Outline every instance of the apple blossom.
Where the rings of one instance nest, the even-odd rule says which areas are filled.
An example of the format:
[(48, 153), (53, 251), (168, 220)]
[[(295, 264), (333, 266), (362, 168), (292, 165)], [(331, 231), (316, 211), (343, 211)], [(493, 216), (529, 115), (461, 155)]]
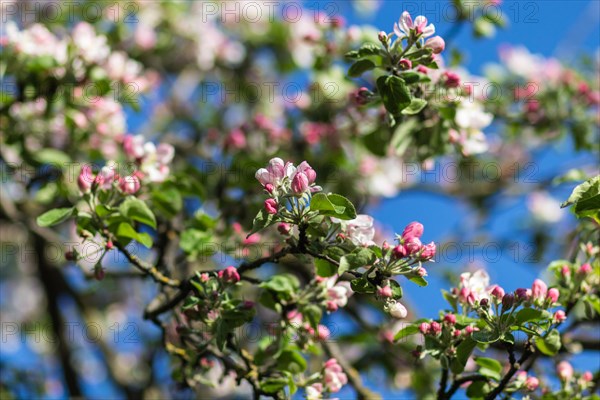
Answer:
[(374, 220), (370, 215), (360, 214), (355, 219), (347, 221), (342, 221), (332, 217), (333, 222), (341, 224), (342, 230), (346, 233), (348, 238), (357, 246), (369, 246), (374, 244), (373, 239), (375, 235)]
[(560, 294), (559, 290), (556, 288), (552, 288), (548, 290), (547, 295), (547, 300), (549, 300), (551, 305), (552, 304), (557, 303), (559, 298)]
[(557, 374), (561, 380), (566, 382), (570, 380), (573, 376), (574, 372), (572, 365), (569, 362), (565, 361), (561, 361), (557, 366), (556, 368)]
[(220, 270), (218, 273), (218, 277), (224, 282), (229, 283), (236, 283), (240, 281), (240, 276), (236, 268), (232, 266), (227, 266), (224, 270)]
[(278, 187), (286, 177), (291, 180), (296, 170), (292, 163), (288, 162), (286, 163), (280, 158), (274, 158), (269, 161), (267, 168), (262, 168), (257, 171), (255, 175), (256, 179), (264, 186), (268, 184)]
[(387, 286), (379, 287), (378, 286), (377, 292), (378, 296), (383, 297), (392, 297), (393, 294), (392, 289), (389, 285), (385, 285)]
[(592, 268), (590, 264), (589, 263), (585, 263), (579, 268), (578, 273), (584, 275), (585, 275), (589, 274), (592, 270)]
[(88, 193), (90, 190), (94, 181), (94, 175), (92, 169), (90, 165), (83, 165), (79, 174), (77, 182), (79, 188), (82, 193)]
[(397, 301), (391, 300), (386, 303), (385, 308), (388, 313), (393, 317), (399, 319), (407, 318), (408, 312), (404, 305)]
[(457, 318), (456, 320), (456, 315), (449, 313), (444, 316), (444, 322), (448, 323), (448, 324), (452, 325), (456, 324)]
[(553, 321), (556, 323), (560, 323), (563, 322), (567, 319), (566, 314), (563, 310), (558, 310), (554, 313), (553, 317)]
[(141, 186), (140, 182), (137, 176), (128, 176), (120, 178), (119, 183), (119, 187), (124, 193), (129, 194), (134, 194), (138, 192)]
[(264, 201), (264, 207), (268, 214), (272, 214), (273, 215), (278, 213), (278, 205), (276, 200), (271, 198)]
[(339, 392), (341, 389), (348, 381), (347, 377), (342, 368), (338, 363), (336, 359), (332, 358), (325, 363), (324, 368), (324, 381), (325, 385), (330, 392), (335, 393)]
[(425, 43), (424, 47), (429, 48), (431, 48), (434, 54), (439, 54), (444, 51), (445, 47), (445, 43), (444, 39), (439, 36), (434, 36), (434, 37), (427, 39)]
[(538, 388), (539, 384), (539, 382), (538, 378), (529, 376), (525, 381), (524, 385), (528, 391), (534, 391)]
[(413, 22), (411, 15), (408, 11), (404, 11), (401, 16), (398, 22), (394, 24), (394, 33), (400, 38), (410, 36), (413, 31), (416, 37), (420, 37), (425, 38), (431, 36), (435, 33), (435, 27), (432, 23), (428, 25), (428, 21), (426, 17), (422, 16), (417, 16)]
[(424, 228), (422, 224), (418, 222), (412, 222), (406, 226), (403, 231), (401, 235), (403, 239), (407, 241), (413, 238), (421, 238), (424, 230)]
[(532, 297), (534, 301), (544, 301), (546, 297), (547, 291), (548, 291), (546, 283), (539, 279), (536, 279), (533, 283), (531, 290)]
[(430, 332), (431, 326), (430, 324), (426, 322), (422, 322), (419, 326), (418, 328), (420, 332), (424, 335), (426, 335)]

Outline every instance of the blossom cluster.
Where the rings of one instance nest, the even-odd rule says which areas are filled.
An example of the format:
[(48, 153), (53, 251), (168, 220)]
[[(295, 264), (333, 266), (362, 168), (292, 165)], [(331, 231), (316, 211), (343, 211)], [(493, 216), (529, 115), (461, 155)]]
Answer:
[(261, 168), (256, 172), (255, 177), (263, 186), (265, 190), (271, 197), (264, 202), (265, 211), (270, 214), (277, 214), (280, 206), (280, 200), (288, 196), (302, 197), (306, 194), (314, 193), (323, 190), (320, 186), (315, 185), (316, 172), (305, 160), (296, 167), (290, 162), (285, 162), (280, 158), (273, 158), (269, 162), (266, 168)]
[(124, 52), (111, 50), (105, 35), (97, 34), (93, 26), (86, 22), (78, 22), (67, 37), (60, 38), (52, 33), (43, 25), (36, 23), (20, 31), (15, 21), (8, 21), (6, 28), (6, 36), (1, 38), (0, 43), (5, 50), (15, 55), (19, 65), (13, 65), (17, 73), (20, 66), (24, 66), (26, 70), (35, 70), (45, 63), (55, 77), (62, 78), (69, 72), (80, 82), (86, 79), (90, 73), (97, 78), (102, 77), (125, 84), (134, 84), (139, 91), (145, 91), (149, 86), (151, 81), (143, 73), (143, 68), (140, 63), (129, 58)]

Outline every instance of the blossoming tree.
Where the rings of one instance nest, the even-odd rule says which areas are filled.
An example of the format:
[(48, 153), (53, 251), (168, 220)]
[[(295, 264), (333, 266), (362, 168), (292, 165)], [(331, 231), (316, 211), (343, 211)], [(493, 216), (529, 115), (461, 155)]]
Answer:
[[(600, 219), (600, 179), (596, 165), (553, 176), (554, 184), (579, 183), (564, 202), (578, 218), (576, 228), (563, 231), (545, 275), (525, 287), (500, 287), (484, 269), (460, 273), (440, 295), (448, 303), (435, 318), (418, 318), (402, 294), (407, 284), (436, 297), (426, 281), (443, 243), (433, 243), (420, 222), (409, 223), (400, 234), (390, 235), (365, 211), (373, 201), (420, 185), (410, 180), (405, 166), (418, 165), (423, 172), (452, 161), (464, 172), (474, 160), (483, 160), (524, 175), (535, 150), (547, 143), (573, 143), (575, 150), (589, 155), (598, 141), (598, 64), (578, 68), (532, 54), (522, 47), (502, 49), (502, 63), (486, 78), (472, 76), (446, 58), (451, 37), (442, 38), (426, 17), (399, 10), (399, 21), (385, 31), (345, 23), (342, 17), (312, 10), (294, 19), (273, 16), (268, 2), (236, 2), (234, 19), (216, 12), (226, 4), (197, 2), (131, 2), (135, 16), (108, 7), (93, 21), (78, 12), (48, 18), (40, 8), (32, 22), (21, 2), (2, 2), (3, 12), (12, 18), (2, 29), (0, 71), (4, 83), (0, 107), (2, 182), (1, 204), (2, 240), (11, 268), (5, 289), (33, 276), (39, 297), (20, 319), (41, 319), (46, 311), (58, 340), (56, 353), (68, 395), (93, 397), (80, 382), (86, 375), (76, 360), (82, 346), (69, 339), (64, 324), (71, 319), (104, 326), (103, 338), (93, 343), (119, 396), (137, 398), (173, 397), (155, 375), (170, 376), (180, 389), (191, 388), (199, 398), (215, 398), (236, 392), (241, 396), (320, 399), (347, 393), (366, 400), (381, 397), (364, 379), (369, 371), (384, 371), (387, 383), (410, 379), (410, 397), (448, 399), (460, 396), (489, 399), (529, 396), (550, 399), (597, 397), (598, 371), (575, 370), (567, 358), (573, 353), (598, 350), (598, 336), (581, 336), (581, 328), (598, 327), (600, 266), (597, 238)], [(503, 192), (532, 190), (505, 173), (492, 183), (479, 173), (436, 185), (436, 191), (460, 198), (483, 215)], [(529, 205), (538, 221), (530, 229), (542, 243), (550, 243), (547, 227), (561, 208), (544, 194), (551, 181), (534, 188)], [(137, 319), (144, 339), (136, 357), (126, 363), (119, 343), (109, 341), (111, 325), (119, 318)], [(454, 1), (460, 16), (456, 26), (472, 24), (475, 35), (489, 36), (504, 20), (484, 13), (493, 0), (473, 8), (471, 2)], [(19, 397), (19, 370), (3, 363), (0, 394)], [(352, 332), (337, 333), (328, 322), (337, 314), (356, 324)], [(491, 98), (485, 89), (489, 83), (512, 95)], [(259, 10), (256, 19), (242, 11), (249, 3)], [(272, 90), (288, 82), (300, 91)], [(23, 259), (24, 249), (32, 249), (35, 260)], [(499, 133), (493, 138), (484, 131), (492, 125)], [(41, 391), (52, 397), (52, 387), (46, 382)], [(61, 256), (51, 257), (49, 250), (59, 247)], [(29, 387), (27, 398), (41, 394)], [(158, 358), (167, 353), (169, 367)]]

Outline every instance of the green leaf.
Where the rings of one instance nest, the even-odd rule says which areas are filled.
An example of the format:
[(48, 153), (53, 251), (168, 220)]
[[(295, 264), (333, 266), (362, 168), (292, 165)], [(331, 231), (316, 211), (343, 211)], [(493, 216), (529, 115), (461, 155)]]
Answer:
[(413, 131), (416, 131), (418, 126), (418, 121), (414, 117), (398, 125), (392, 137), (390, 144), (393, 149), (395, 149), (397, 155), (402, 156), (404, 153), (410, 146), (413, 141), (412, 136)]
[(358, 248), (351, 253), (344, 256), (340, 259), (340, 269), (344, 271), (349, 270), (353, 270), (359, 268), (368, 266), (372, 264), (375, 260), (375, 255), (370, 249), (366, 248)]
[(117, 237), (121, 239), (122, 238), (128, 239), (135, 240), (143, 245), (148, 248), (151, 248), (153, 243), (152, 239), (150, 235), (146, 233), (138, 233), (129, 223), (123, 222), (119, 224), (116, 233)]
[(271, 291), (276, 293), (279, 298), (286, 300), (290, 300), (293, 296), (296, 290), (300, 287), (300, 283), (298, 279), (294, 275), (288, 274), (279, 274), (272, 277), (267, 281), (260, 284), (260, 287)]
[(281, 377), (279, 378), (269, 378), (263, 379), (260, 383), (260, 389), (266, 393), (270, 394), (274, 394), (278, 392), (283, 390), (287, 385), (288, 381), (288, 377)]
[(318, 326), (322, 316), (322, 312), (321, 308), (314, 304), (310, 304), (302, 308), (303, 315), (307, 318), (309, 322), (311, 327), (317, 332), (318, 330)]
[(367, 43), (357, 50), (350, 51), (344, 55), (348, 59), (356, 59), (363, 58), (368, 56), (379, 55), (381, 54), (381, 48), (377, 45), (371, 43)]
[(393, 279), (389, 281), (389, 284), (392, 290), (392, 298), (397, 300), (402, 298), (403, 296), (403, 292), (402, 288), (399, 283), (395, 280), (393, 280)]
[(75, 208), (71, 207), (72, 208), (61, 208), (55, 209), (48, 211), (41, 215), (37, 217), (36, 222), (41, 227), (48, 227), (53, 226), (65, 221), (75, 213)]
[(383, 102), (388, 112), (395, 116), (399, 115), (403, 109), (410, 105), (411, 101), (411, 95), (403, 79), (396, 76), (391, 75), (389, 76), (382, 76), (378, 78), (376, 84)]
[(528, 322), (536, 322), (544, 320), (548, 320), (551, 316), (547, 311), (543, 310), (539, 310), (531, 308), (523, 308), (517, 312), (515, 319), (515, 325), (521, 325)]
[(310, 205), (311, 210), (317, 211), (322, 215), (334, 217), (343, 220), (351, 220), (356, 218), (357, 214), (354, 205), (347, 199), (343, 196), (336, 194), (325, 195), (324, 193), (317, 193), (312, 197)]
[(51, 148), (44, 148), (34, 153), (33, 156), (34, 159), (41, 164), (48, 164), (53, 165), (59, 167), (63, 167), (71, 161), (70, 157), (65, 153), (59, 150)]
[(419, 331), (418, 326), (414, 325), (410, 325), (406, 327), (397, 332), (394, 338), (394, 341), (399, 341), (410, 336), (418, 333)]
[(454, 374), (458, 374), (463, 372), (467, 362), (472, 352), (478, 343), (470, 338), (467, 338), (459, 344), (456, 350), (456, 356), (453, 360), (451, 364), (451, 369)]
[(277, 369), (281, 371), (287, 371), (291, 372), (295, 374), (301, 373), (307, 368), (307, 363), (300, 352), (296, 350), (290, 349), (284, 349), (281, 353), (277, 360)]
[(535, 343), (537, 348), (544, 354), (550, 356), (557, 354), (561, 347), (561, 339), (559, 331), (555, 329), (551, 329), (545, 337), (535, 339)]
[(422, 277), (418, 276), (414, 276), (409, 278), (410, 281), (418, 285), (419, 286), (424, 287), (428, 285), (428, 282)]
[(412, 98), (410, 103), (406, 108), (402, 110), (402, 114), (407, 115), (413, 115), (417, 114), (425, 108), (427, 104), (427, 101), (422, 99), (416, 98)]
[(477, 342), (486, 344), (495, 342), (499, 340), (500, 336), (498, 332), (494, 331), (484, 330), (479, 331), (473, 332), (472, 336), (473, 340), (477, 341)]
[(373, 284), (369, 282), (366, 278), (362, 277), (358, 278), (351, 281), (351, 287), (354, 292), (361, 293), (375, 293), (376, 288)]
[(186, 229), (181, 234), (179, 245), (182, 250), (188, 254), (209, 255), (216, 253), (219, 250), (211, 244), (212, 235), (210, 233), (197, 229)]
[(481, 381), (475, 381), (477, 382), (472, 382), (469, 386), (466, 391), (466, 395), (470, 398), (482, 398), (491, 390), (490, 386), (487, 382)]
[(145, 202), (132, 196), (128, 196), (119, 207), (119, 210), (124, 217), (140, 222), (149, 226), (156, 229), (156, 220), (154, 215)]
[(336, 265), (333, 264), (326, 260), (320, 259), (315, 259), (315, 263), (317, 274), (318, 276), (323, 277), (330, 277), (336, 274), (338, 269)]
[(267, 213), (265, 209), (261, 209), (256, 216), (253, 221), (253, 225), (252, 230), (248, 233), (247, 238), (253, 234), (262, 230), (272, 225), (277, 222), (277, 220), (274, 215)]
[(478, 372), (483, 375), (488, 377), (499, 381), (501, 378), (502, 366), (500, 362), (494, 359), (490, 358), (480, 357), (476, 357), (475, 362), (481, 367)]
[(365, 72), (373, 69), (376, 67), (375, 63), (370, 60), (366, 59), (362, 59), (357, 61), (351, 65), (348, 71), (348, 75), (351, 77), (359, 77)]
[(598, 212), (600, 209), (600, 174), (575, 187), (571, 195), (565, 203), (561, 204), (561, 208), (563, 208), (575, 204), (574, 212), (579, 217), (583, 217), (588, 216), (592, 217), (597, 216)]

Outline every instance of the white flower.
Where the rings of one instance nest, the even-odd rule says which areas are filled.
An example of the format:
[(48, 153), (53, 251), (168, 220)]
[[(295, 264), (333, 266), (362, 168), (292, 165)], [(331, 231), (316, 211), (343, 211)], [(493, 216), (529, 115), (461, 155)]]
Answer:
[(110, 49), (108, 45), (106, 36), (102, 35), (97, 35), (93, 26), (85, 22), (79, 22), (72, 31), (72, 39), (79, 56), (87, 63), (95, 63), (100, 64), (104, 62), (110, 53)]
[(460, 137), (453, 139), (457, 142), (462, 145), (464, 155), (480, 154), (488, 150), (488, 146), (485, 135), (482, 130), (491, 124), (493, 119), (493, 115), (484, 111), (483, 107), (480, 103), (473, 101), (463, 101), (457, 108), (455, 119), (456, 124), (461, 128)]
[(425, 38), (431, 36), (435, 33), (435, 27), (432, 23), (428, 25), (428, 21), (426, 17), (422, 16), (417, 16), (413, 22), (412, 18), (408, 11), (404, 11), (401, 16), (398, 23), (394, 23), (394, 33), (400, 38), (406, 36), (410, 36), (410, 31), (413, 30), (422, 38)]
[(358, 246), (370, 246), (375, 244), (373, 240), (375, 235), (374, 220), (370, 215), (360, 214), (355, 219), (348, 221), (342, 221), (336, 218), (332, 218), (332, 222), (341, 224), (343, 230), (354, 244)]
[(264, 186), (270, 184), (276, 187), (286, 178), (291, 180), (297, 170), (291, 162), (285, 162), (280, 158), (274, 158), (269, 161), (267, 168), (260, 168), (255, 175), (256, 179)]
[(562, 217), (564, 212), (560, 207), (560, 203), (552, 197), (546, 192), (534, 192), (527, 198), (527, 205), (534, 217), (536, 219), (542, 222), (549, 223), (557, 223)]
[(485, 270), (479, 270), (471, 274), (467, 272), (461, 274), (460, 279), (460, 288), (467, 288), (477, 301), (485, 298), (489, 298), (488, 288), (489, 286), (490, 278)]
[(389, 300), (384, 307), (384, 308), (391, 316), (395, 318), (400, 319), (406, 318), (407, 314), (408, 314), (407, 310), (404, 305), (403, 306), (400, 302), (393, 300)]
[(465, 129), (480, 130), (490, 125), (493, 119), (493, 115), (485, 112), (483, 107), (480, 103), (473, 101), (463, 101), (458, 107), (456, 111), (455, 121), (459, 127)]

